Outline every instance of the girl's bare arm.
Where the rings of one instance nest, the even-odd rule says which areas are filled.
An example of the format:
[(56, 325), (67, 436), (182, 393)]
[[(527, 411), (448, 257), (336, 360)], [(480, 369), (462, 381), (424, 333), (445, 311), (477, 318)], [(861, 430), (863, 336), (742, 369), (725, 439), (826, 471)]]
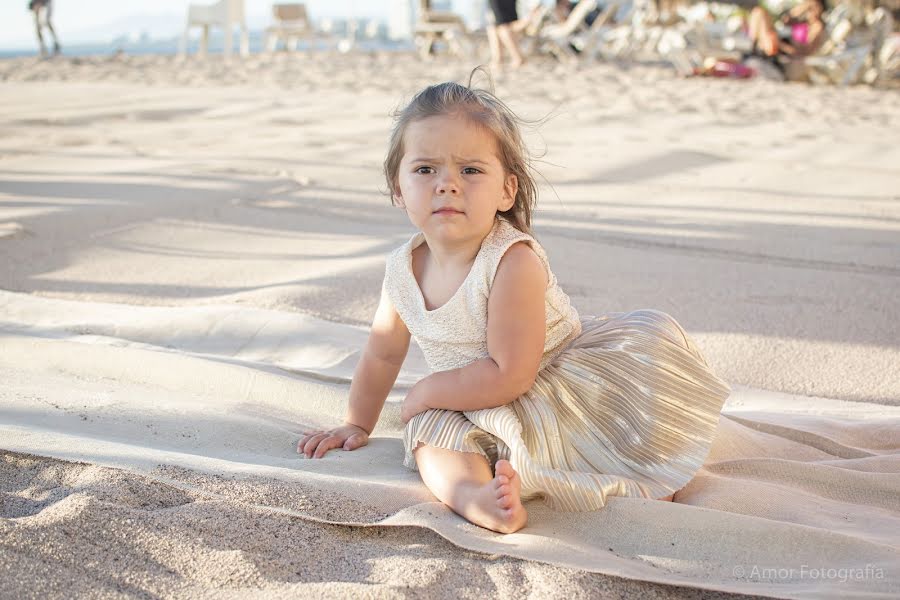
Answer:
[(547, 274), (542, 262), (526, 242), (513, 245), (501, 259), (492, 287), (488, 304), (488, 328), (487, 337), (489, 357), (475, 361), (464, 367), (435, 373), (420, 381), (411, 392), (423, 403), (419, 408), (435, 408), (461, 411), (491, 408), (510, 403), (532, 387), (540, 366), (546, 334), (545, 295), (548, 283)]
[(298, 451), (310, 457), (322, 457), (328, 450), (348, 445), (347, 449), (354, 449), (366, 444), (368, 439), (377, 422), (385, 401), (396, 380), (409, 348), (410, 334), (386, 293), (383, 291), (367, 342), (362, 352), (351, 382), (348, 411), (345, 425), (328, 431), (309, 432), (298, 442)]
[(387, 397), (395, 382), (407, 354), (411, 337), (409, 332), (386, 293), (382, 291), (381, 299), (372, 326), (368, 340), (355, 371), (351, 384), (347, 422), (363, 429), (370, 433), (374, 428)]

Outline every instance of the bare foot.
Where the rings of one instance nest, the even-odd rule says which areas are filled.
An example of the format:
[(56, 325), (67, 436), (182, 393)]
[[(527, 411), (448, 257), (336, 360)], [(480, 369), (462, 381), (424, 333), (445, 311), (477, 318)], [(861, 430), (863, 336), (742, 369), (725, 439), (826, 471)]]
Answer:
[(495, 518), (488, 528), (502, 533), (511, 533), (523, 528), (527, 521), (527, 512), (521, 502), (521, 479), (508, 460), (500, 460), (496, 463), (495, 476), (487, 485), (493, 496), (494, 506), (491, 512)]
[(523, 528), (527, 520), (527, 513), (521, 502), (521, 480), (508, 460), (497, 461), (494, 478), (483, 484), (462, 485), (458, 487), (452, 499), (446, 502), (450, 508), (474, 524), (501, 533), (511, 533)]

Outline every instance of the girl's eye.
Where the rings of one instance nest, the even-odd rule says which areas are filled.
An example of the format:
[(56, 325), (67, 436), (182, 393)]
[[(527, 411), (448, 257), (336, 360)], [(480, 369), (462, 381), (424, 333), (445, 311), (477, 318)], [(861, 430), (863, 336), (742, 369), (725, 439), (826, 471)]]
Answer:
[(466, 174), (477, 174), (481, 172), (476, 168), (472, 167), (471, 167), (467, 167), (463, 169), (463, 173)]
[(434, 171), (431, 167), (425, 166), (421, 166), (417, 168), (415, 172), (421, 174), (430, 174), (434, 172)]

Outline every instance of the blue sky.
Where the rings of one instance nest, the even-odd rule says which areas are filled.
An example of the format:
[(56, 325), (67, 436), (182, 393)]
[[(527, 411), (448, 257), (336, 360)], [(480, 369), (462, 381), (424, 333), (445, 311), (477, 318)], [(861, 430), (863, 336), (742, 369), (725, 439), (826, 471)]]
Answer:
[[(62, 44), (91, 41), (107, 41), (119, 36), (147, 29), (153, 35), (178, 35), (190, 0), (54, 0), (54, 24)], [(27, 8), (28, 0), (0, 0), (0, 49), (16, 49), (36, 46), (32, 16)], [(304, 0), (312, 18), (331, 17), (350, 14), (351, 10), (359, 17), (386, 20), (391, 0)], [(272, 2), (263, 0), (244, 0), (250, 28), (263, 27), (269, 23)], [(211, 3), (215, 0), (193, 0), (197, 4)]]

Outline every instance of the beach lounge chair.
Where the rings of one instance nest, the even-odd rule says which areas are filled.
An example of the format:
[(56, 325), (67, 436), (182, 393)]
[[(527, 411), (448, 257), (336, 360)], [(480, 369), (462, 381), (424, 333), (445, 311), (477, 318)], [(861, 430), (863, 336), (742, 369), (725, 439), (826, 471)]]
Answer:
[(464, 21), (461, 16), (453, 12), (431, 10), (431, 0), (420, 0), (417, 20), (414, 27), (414, 41), (422, 58), (427, 59), (431, 58), (436, 44), (442, 41), (446, 43), (450, 52), (456, 56), (465, 57), (469, 55), (470, 51), (467, 41), (467, 29)]
[[(663, 58), (671, 63), (681, 76), (691, 76), (704, 67), (711, 60), (740, 60), (743, 55), (750, 53), (752, 46), (750, 39), (741, 31), (745, 18), (739, 13), (736, 5), (726, 5), (699, 3), (688, 6), (679, 7), (676, 14), (681, 19), (670, 26), (662, 28), (662, 33), (656, 45), (656, 51)], [(783, 78), (780, 72), (772, 65), (779, 79)]]
[(585, 33), (578, 36), (574, 43), (581, 51), (580, 56), (596, 59), (600, 53), (600, 49), (609, 33), (616, 29), (620, 20), (629, 17), (631, 6), (622, 1), (614, 1), (607, 4), (603, 10), (596, 18)]
[[(882, 8), (878, 8), (867, 15), (865, 31), (854, 31), (848, 17), (841, 17), (834, 25), (828, 39), (817, 53), (802, 60), (803, 76), (813, 83), (826, 84), (849, 85), (861, 82), (873, 83), (882, 76), (887, 53), (883, 51), (893, 29), (893, 20), (890, 14)], [(855, 33), (855, 39), (851, 39), (851, 33)]]
[(577, 60), (580, 48), (574, 44), (576, 33), (586, 30), (585, 19), (589, 13), (597, 8), (597, 2), (593, 0), (580, 0), (566, 18), (564, 22), (546, 25), (538, 31), (538, 38), (537, 45), (540, 50), (548, 52), (563, 62), (572, 62)]
[(311, 38), (314, 32), (309, 20), (305, 4), (294, 3), (296, 4), (273, 4), (272, 13), (275, 23), (265, 30), (266, 38), (266, 51), (273, 52), (277, 47), (279, 40), (283, 40), (288, 51), (296, 50), (298, 41), (303, 38)]
[(883, 82), (888, 85), (900, 79), (900, 33), (895, 32), (888, 35), (881, 47), (880, 51), (875, 54), (875, 63), (872, 69), (869, 70), (864, 77), (864, 82), (876, 85)]
[(213, 4), (191, 4), (188, 8), (187, 22), (182, 39), (179, 54), (184, 56), (187, 52), (189, 32), (192, 27), (202, 27), (202, 34), (200, 48), (200, 55), (205, 56), (208, 50), (209, 27), (218, 27), (223, 30), (224, 38), (223, 52), (225, 57), (230, 57), (232, 50), (232, 39), (233, 29), (237, 24), (240, 28), (240, 56), (246, 56), (249, 52), (248, 32), (246, 22), (243, 0), (221, 0)]
[(595, 35), (595, 54), (607, 60), (618, 59), (628, 57), (648, 51), (656, 52), (656, 47), (664, 33), (664, 27), (657, 25), (658, 13), (654, 3), (649, 0), (635, 0), (631, 2), (624, 2), (613, 16), (616, 26), (602, 29)]

